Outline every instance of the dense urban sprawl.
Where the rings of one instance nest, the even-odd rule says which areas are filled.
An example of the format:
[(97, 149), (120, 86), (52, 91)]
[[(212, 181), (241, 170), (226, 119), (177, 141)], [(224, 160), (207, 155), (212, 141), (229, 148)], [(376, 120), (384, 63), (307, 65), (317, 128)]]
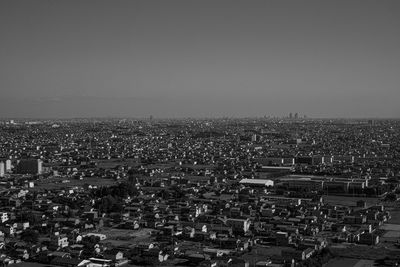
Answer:
[(189, 266), (340, 266), (342, 259), (363, 260), (365, 264), (395, 266), (400, 262), (400, 120), (323, 120), (300, 118), (222, 119), (141, 120), (121, 119), (31, 120), (5, 121), (0, 124), (0, 261), (4, 266)]

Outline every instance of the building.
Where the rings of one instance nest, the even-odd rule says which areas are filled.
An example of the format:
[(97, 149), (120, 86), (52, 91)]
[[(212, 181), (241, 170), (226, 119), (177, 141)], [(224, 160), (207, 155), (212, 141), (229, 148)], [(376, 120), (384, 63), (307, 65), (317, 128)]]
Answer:
[(250, 221), (249, 219), (240, 219), (228, 218), (226, 222), (226, 225), (232, 228), (234, 232), (241, 232), (246, 233), (249, 231), (251, 222)]
[(248, 186), (263, 187), (273, 187), (274, 185), (274, 181), (267, 179), (242, 179), (240, 182), (240, 184), (243, 184)]
[(282, 250), (281, 253), (282, 258), (288, 261), (294, 260), (298, 261), (302, 261), (311, 257), (314, 252), (316, 251), (312, 250), (314, 249), (308, 248), (304, 250), (286, 249)]
[(23, 159), (19, 161), (16, 168), (16, 173), (21, 174), (42, 174), (42, 161), (39, 159)]
[(371, 245), (375, 245), (379, 243), (379, 236), (373, 233), (364, 233), (360, 235), (359, 243), (362, 244)]
[(11, 171), (12, 165), (11, 164), (11, 160), (9, 159), (8, 158), (5, 162), (5, 171), (7, 172)]
[(334, 155), (333, 158), (333, 162), (338, 163), (354, 163), (355, 159), (355, 157), (350, 155)]
[(4, 162), (0, 162), (0, 177), (4, 177), (5, 173), (5, 163)]
[(88, 260), (91, 262), (86, 265), (89, 267), (110, 267), (112, 264), (112, 260), (106, 259), (95, 258), (91, 258)]
[(291, 179), (283, 180), (283, 181), (282, 185), (286, 188), (292, 190), (297, 190), (305, 188), (309, 190), (321, 190), (323, 186), (323, 181), (314, 180), (305, 178), (299, 178), (297, 179)]
[(90, 236), (88, 237), (94, 236), (99, 238), (101, 242), (102, 241), (104, 240), (108, 238), (107, 237), (105, 234), (95, 233), (88, 233), (84, 236)]
[(291, 238), (287, 232), (283, 232), (279, 231), (277, 232), (276, 233), (276, 245), (279, 246), (286, 246), (291, 242)]
[(298, 164), (310, 165), (314, 165), (313, 162), (313, 157), (307, 156), (304, 156), (300, 157), (296, 157), (295, 159), (295, 163)]
[(0, 219), (1, 223), (3, 223), (9, 220), (9, 217), (7, 212), (0, 212)]

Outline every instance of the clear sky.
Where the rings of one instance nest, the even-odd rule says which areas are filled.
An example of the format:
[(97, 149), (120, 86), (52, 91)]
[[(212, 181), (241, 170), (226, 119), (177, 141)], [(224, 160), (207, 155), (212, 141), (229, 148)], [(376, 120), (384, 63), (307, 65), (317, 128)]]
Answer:
[(291, 112), (317, 117), (400, 117), (400, 0), (356, 0), (313, 1), (256, 0), (179, 0), (140, 1), (100, 0), (1, 0), (0, 7), (0, 117), (94, 117), (111, 116), (134, 117), (200, 117), (285, 115)]

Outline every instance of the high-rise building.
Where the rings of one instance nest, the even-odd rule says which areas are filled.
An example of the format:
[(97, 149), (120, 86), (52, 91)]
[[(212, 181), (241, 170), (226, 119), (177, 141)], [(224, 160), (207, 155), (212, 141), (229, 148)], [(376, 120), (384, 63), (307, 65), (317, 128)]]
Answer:
[(23, 174), (41, 174), (42, 172), (42, 161), (39, 159), (23, 159), (19, 161), (16, 168), (16, 173)]
[(295, 113), (295, 117), (293, 118), (298, 119), (299, 117), (298, 113)]
[(4, 177), (5, 173), (5, 166), (4, 162), (0, 162), (0, 177)]
[(11, 171), (12, 166), (10, 158), (9, 160), (8, 158), (5, 162), (5, 171), (7, 172)]
[(42, 174), (43, 172), (43, 161), (39, 159), (38, 162), (38, 174)]

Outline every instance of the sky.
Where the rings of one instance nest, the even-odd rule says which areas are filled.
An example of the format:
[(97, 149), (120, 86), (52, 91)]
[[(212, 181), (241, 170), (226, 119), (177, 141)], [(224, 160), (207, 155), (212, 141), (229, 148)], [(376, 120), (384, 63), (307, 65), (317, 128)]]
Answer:
[(1, 0), (0, 5), (0, 117), (26, 118), (119, 117), (239, 117), (283, 116), (292, 112), (320, 118), (346, 117), (351, 118), (373, 117), (380, 118), (400, 118), (400, 1), (396, 0), (331, 0), (290, 0), (178, 0), (125, 0), (57, 0)]

